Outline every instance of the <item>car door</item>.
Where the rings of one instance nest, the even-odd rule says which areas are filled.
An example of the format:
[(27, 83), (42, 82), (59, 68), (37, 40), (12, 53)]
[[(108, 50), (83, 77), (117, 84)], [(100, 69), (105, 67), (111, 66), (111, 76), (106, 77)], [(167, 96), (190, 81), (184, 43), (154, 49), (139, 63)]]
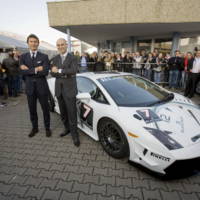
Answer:
[(94, 135), (94, 131), (93, 131), (96, 127), (95, 128), (96, 122), (96, 112), (99, 112), (104, 106), (106, 103), (108, 106), (108, 103), (105, 97), (102, 92), (96, 84), (91, 80), (88, 78), (79, 76), (78, 75), (77, 80), (78, 93), (88, 93), (91, 95), (91, 99), (90, 100), (86, 102), (81, 100), (77, 100), (78, 120), (81, 125), (81, 129), (95, 139), (97, 138), (97, 135)]

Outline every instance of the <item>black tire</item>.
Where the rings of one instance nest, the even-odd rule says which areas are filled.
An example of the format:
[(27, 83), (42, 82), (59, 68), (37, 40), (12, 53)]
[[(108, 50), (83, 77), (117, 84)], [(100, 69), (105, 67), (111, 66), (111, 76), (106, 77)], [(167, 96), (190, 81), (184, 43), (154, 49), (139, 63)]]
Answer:
[(49, 92), (48, 99), (48, 103), (50, 112), (54, 112), (55, 104), (54, 98), (53, 97), (50, 91)]
[(112, 120), (108, 118), (103, 118), (98, 124), (98, 133), (100, 142), (104, 150), (111, 156), (115, 158), (125, 158), (129, 156), (129, 145), (126, 137), (124, 133), (120, 127)]
[(196, 93), (200, 95), (200, 80), (199, 80), (196, 86)]

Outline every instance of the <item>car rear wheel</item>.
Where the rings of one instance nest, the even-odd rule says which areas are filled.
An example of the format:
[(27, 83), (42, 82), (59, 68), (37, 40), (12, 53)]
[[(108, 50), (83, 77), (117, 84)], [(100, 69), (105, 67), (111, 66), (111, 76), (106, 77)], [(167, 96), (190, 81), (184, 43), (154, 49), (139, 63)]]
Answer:
[(98, 125), (98, 133), (100, 142), (104, 150), (111, 156), (115, 158), (124, 158), (129, 156), (129, 147), (127, 139), (124, 133), (120, 127), (112, 120), (107, 118), (105, 118), (101, 120)]

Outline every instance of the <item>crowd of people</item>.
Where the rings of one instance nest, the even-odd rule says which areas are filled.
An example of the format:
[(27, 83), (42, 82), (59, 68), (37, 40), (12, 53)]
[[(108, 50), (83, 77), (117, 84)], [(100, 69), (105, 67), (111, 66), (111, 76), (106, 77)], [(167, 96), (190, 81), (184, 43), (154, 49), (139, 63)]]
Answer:
[(123, 55), (119, 53), (115, 53), (107, 51), (101, 52), (99, 55), (95, 52), (90, 55), (84, 52), (80, 57), (79, 52), (75, 52), (75, 56), (77, 57), (80, 67), (80, 72), (95, 71), (108, 71), (113, 70), (127, 72), (136, 74), (144, 77), (156, 83), (169, 86), (169, 89), (186, 89), (186, 84), (190, 73), (194, 73), (198, 75), (192, 78), (192, 83), (187, 83), (191, 86), (193, 91), (189, 97), (192, 97), (200, 74), (199, 67), (197, 71), (193, 70), (193, 64), (195, 60), (198, 60), (198, 48), (193, 52), (182, 53), (178, 50), (174, 51), (174, 56), (169, 56), (171, 54), (159, 52), (156, 48), (153, 52), (148, 52), (144, 50), (140, 52), (133, 52), (135, 53), (125, 52)]
[[(193, 70), (193, 64), (196, 57), (198, 58), (198, 50), (193, 52), (181, 53), (179, 50), (175, 51), (174, 56), (170, 56), (170, 54), (160, 52), (156, 49), (152, 52), (148, 52), (145, 50), (138, 52), (130, 53), (132, 52), (124, 52), (124, 54), (111, 52), (106, 50), (99, 53), (95, 52), (91, 54), (85, 53), (80, 54), (77, 50), (74, 54), (78, 61), (79, 65), (79, 72), (81, 73), (89, 71), (109, 71), (113, 70), (118, 71), (133, 73), (144, 77), (154, 82), (170, 88), (185, 90), (185, 95), (191, 97), (194, 95), (194, 91), (200, 75), (200, 70)], [(16, 97), (20, 95), (23, 91), (23, 78), (20, 73), (19, 66), (19, 59), (20, 55), (17, 50), (13, 50), (8, 52), (8, 58), (4, 59), (2, 63), (0, 63), (0, 94), (5, 100), (9, 97)], [(188, 80), (188, 87), (185, 86)], [(193, 76), (189, 76), (192, 72)], [(187, 90), (193, 90), (191, 92)]]

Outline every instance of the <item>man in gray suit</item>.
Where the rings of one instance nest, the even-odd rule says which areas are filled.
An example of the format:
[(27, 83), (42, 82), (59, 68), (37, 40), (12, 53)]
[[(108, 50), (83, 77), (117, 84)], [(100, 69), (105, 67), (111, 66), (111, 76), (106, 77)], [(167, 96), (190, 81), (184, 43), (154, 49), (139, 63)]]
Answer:
[(62, 137), (71, 133), (73, 141), (75, 146), (80, 146), (79, 135), (77, 131), (77, 118), (76, 99), (77, 91), (76, 74), (78, 69), (78, 65), (76, 57), (71, 54), (67, 52), (67, 43), (65, 39), (61, 38), (59, 39), (58, 39), (56, 44), (59, 54), (52, 59), (51, 62), (51, 72), (52, 76), (56, 78), (55, 89), (55, 96), (57, 97), (62, 120), (65, 128), (64, 132), (59, 135)]

